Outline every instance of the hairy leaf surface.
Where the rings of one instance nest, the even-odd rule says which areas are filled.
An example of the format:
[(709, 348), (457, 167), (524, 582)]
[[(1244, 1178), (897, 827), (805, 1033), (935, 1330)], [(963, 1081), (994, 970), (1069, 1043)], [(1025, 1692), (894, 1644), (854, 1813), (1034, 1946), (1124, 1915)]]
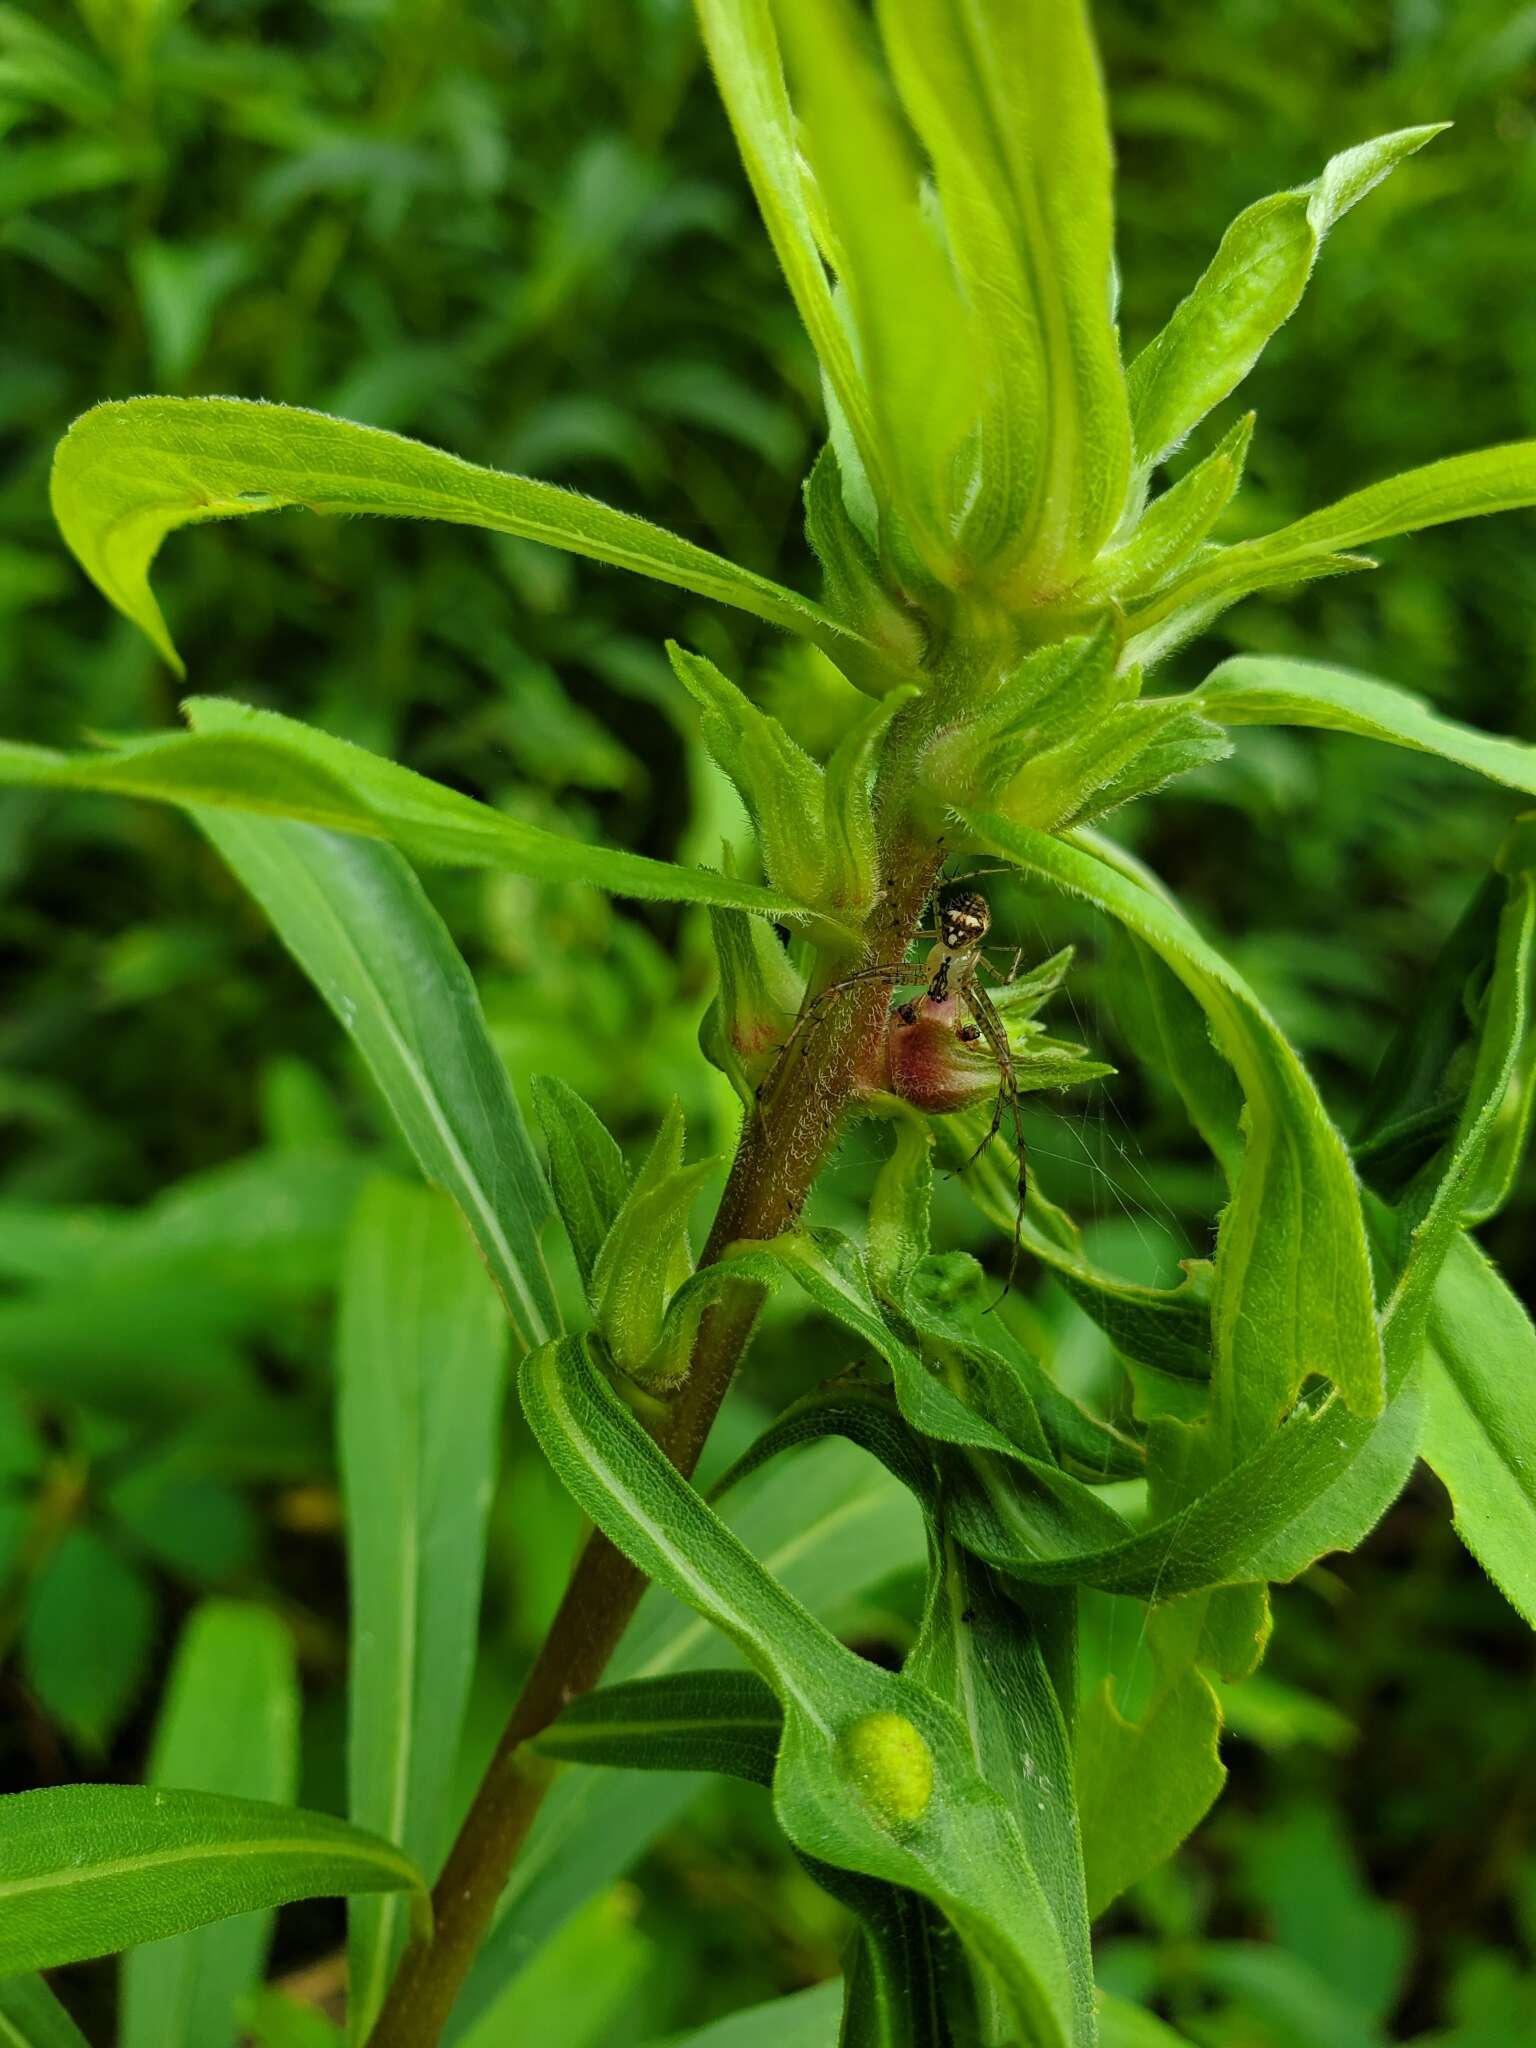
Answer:
[(855, 652), (874, 651), (808, 600), (643, 520), (557, 486), (486, 469), (402, 436), (296, 407), (223, 398), (139, 398), (99, 405), (76, 421), (56, 451), (51, 488), (55, 518), (81, 565), (113, 604), (142, 629), (178, 674), (183, 667), (148, 582), (148, 568), (166, 535), (182, 526), (298, 505), (316, 513), (432, 518), (516, 535), (630, 570), (742, 609), (786, 630)]

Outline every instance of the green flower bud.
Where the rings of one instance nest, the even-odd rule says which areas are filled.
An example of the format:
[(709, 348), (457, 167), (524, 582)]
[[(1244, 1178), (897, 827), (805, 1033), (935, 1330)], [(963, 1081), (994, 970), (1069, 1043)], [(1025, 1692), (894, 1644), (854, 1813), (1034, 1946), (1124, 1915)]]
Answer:
[(708, 914), (719, 968), (719, 991), (701, 1026), (700, 1039), (707, 1058), (730, 1079), (748, 1103), (793, 1029), (803, 994), (803, 982), (773, 928), (755, 915), (711, 906)]
[(714, 1159), (683, 1165), (684, 1125), (681, 1105), (674, 1099), (652, 1148), (596, 1256), (589, 1288), (595, 1322), (615, 1367), (637, 1381), (663, 1385), (678, 1372), (676, 1361), (660, 1357), (665, 1312), (671, 1297), (694, 1270), (686, 1223), (695, 1194), (719, 1163)]

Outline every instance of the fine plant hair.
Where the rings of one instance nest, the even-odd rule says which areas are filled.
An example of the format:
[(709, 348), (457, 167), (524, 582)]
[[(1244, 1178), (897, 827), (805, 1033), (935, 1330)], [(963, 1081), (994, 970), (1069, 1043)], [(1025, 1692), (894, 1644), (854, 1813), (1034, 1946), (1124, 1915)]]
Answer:
[[(358, 1209), (342, 1284), (338, 1420), (355, 1611), (388, 1633), (396, 1528), (367, 1520), (375, 1466), (492, 1439), (505, 1346), (531, 1432), (592, 1531), (476, 1794), (457, 1811), (451, 1781), (474, 1650), (484, 1524), (460, 1532), (455, 1581), (423, 1579), (421, 1625), (389, 1674), (355, 1622), (348, 1822), (273, 1800), (270, 1788), (58, 1786), (6, 1799), (0, 1962), (42, 2012), (45, 1971), (305, 1897), (348, 1897), (351, 2042), (432, 2048), (487, 2008), (518, 1962), (496, 1906), (552, 1789), (595, 1767), (724, 1772), (766, 1787), (788, 1848), (850, 1917), (841, 2040), (858, 2048), (1132, 2048), (1176, 2037), (1093, 1982), (1092, 1921), (1177, 1849), (1219, 1794), (1220, 1696), (1264, 1658), (1271, 1587), (1364, 1540), (1423, 1457), (1445, 1483), (1461, 1538), (1519, 1613), (1536, 1623), (1536, 1471), (1522, 1461), (1536, 1402), (1536, 1332), (1474, 1235), (1510, 1196), (1536, 1099), (1530, 1011), (1536, 927), (1536, 748), (1460, 725), (1389, 682), (1319, 661), (1245, 654), (1177, 685), (1175, 656), (1233, 605), (1368, 569), (1374, 541), (1536, 503), (1536, 442), (1447, 454), (1269, 531), (1225, 540), (1256, 421), (1220, 412), (1298, 305), (1329, 232), (1441, 135), (1430, 125), (1351, 144), (1296, 189), (1254, 198), (1148, 347), (1121, 355), (1106, 96), (1084, 0), (695, 0), (707, 56), (771, 245), (820, 368), (827, 430), (803, 489), (816, 598), (605, 503), (319, 412), (231, 398), (140, 397), (87, 411), (57, 447), (51, 501), (64, 541), (105, 597), (183, 674), (148, 572), (177, 528), (280, 510), (438, 520), (544, 544), (743, 614), (775, 637), (775, 685), (669, 642), (677, 691), (751, 822), (751, 857), (692, 867), (547, 829), (281, 713), (199, 693), (176, 729), (74, 752), (0, 744), (0, 782), (141, 798), (187, 812), (349, 1034), (431, 1190), (370, 1191)], [(1510, 822), (1363, 1102), (1328, 1102), (1274, 1016), (1159, 878), (1113, 837), (1115, 816), (1240, 747), (1245, 726), (1308, 726), (1437, 756), (1512, 793)], [(688, 1216), (718, 1162), (694, 1157), (676, 1104), (637, 1167), (566, 1082), (507, 1072), (416, 863), (492, 870), (707, 910), (718, 976), (699, 1045), (741, 1100), (740, 1140), (699, 1255)], [(1132, 1285), (1096, 1262), (1023, 1141), (1027, 1098), (1101, 1086), (1106, 1061), (1039, 1015), (1071, 984), (1072, 950), (1031, 958), (1029, 903), (1114, 937), (1096, 986), (1124, 1044), (1175, 1091), (1222, 1178), (1208, 1249), (1172, 1286)], [(777, 1578), (733, 1526), (738, 1485), (825, 1436), (850, 1440), (913, 1498), (928, 1536), (922, 1624), (899, 1671), (860, 1657)], [(814, 1376), (706, 1496), (691, 1476), (767, 1300), (785, 1292), (836, 1332), (834, 1377)], [(1113, 1346), (1124, 1397), (1110, 1414), (1069, 1400), (1006, 1296), (1050, 1272)], [(1080, 1688), (1077, 1647), (1085, 1594), (1137, 1602), (1150, 1688), (1134, 1720), (1112, 1687)], [(603, 1677), (650, 1581), (714, 1624), (710, 1663)], [(859, 1232), (807, 1225), (806, 1201), (853, 1124), (875, 1127), (883, 1160)], [(951, 1171), (988, 1225), (984, 1259), (933, 1238), (935, 1171)], [(451, 1373), (407, 1320), (422, 1287), (463, 1342)], [(564, 1318), (545, 1253), (559, 1233), (586, 1306)]]

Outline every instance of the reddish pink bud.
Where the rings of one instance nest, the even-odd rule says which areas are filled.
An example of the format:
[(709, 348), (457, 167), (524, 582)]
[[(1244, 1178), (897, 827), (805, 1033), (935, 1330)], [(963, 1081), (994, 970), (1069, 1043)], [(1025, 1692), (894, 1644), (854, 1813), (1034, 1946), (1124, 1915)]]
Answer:
[(946, 1114), (980, 1105), (995, 1092), (999, 1081), (996, 1060), (957, 997), (934, 1003), (925, 995), (894, 1010), (886, 1033), (887, 1089), (927, 1114)]

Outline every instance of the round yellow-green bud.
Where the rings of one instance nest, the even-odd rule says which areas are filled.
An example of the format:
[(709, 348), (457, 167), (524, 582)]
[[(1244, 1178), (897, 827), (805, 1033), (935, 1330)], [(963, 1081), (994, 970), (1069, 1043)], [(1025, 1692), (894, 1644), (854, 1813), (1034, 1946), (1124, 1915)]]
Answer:
[(932, 1796), (934, 1777), (933, 1757), (926, 1742), (912, 1722), (899, 1714), (882, 1710), (863, 1716), (843, 1729), (838, 1741), (839, 1758), (844, 1770), (883, 1824), (892, 1827), (916, 1822), (926, 1810)]

